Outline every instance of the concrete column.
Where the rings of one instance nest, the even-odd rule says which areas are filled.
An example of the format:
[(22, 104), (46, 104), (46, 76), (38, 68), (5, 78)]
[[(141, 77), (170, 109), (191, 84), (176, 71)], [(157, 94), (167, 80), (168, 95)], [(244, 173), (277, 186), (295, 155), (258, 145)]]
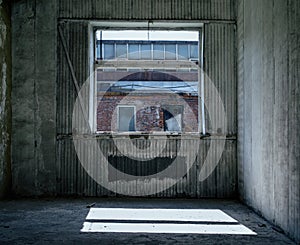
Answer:
[(11, 146), (11, 59), (11, 21), (10, 0), (0, 0), (0, 198), (2, 198), (8, 194), (9, 194), (11, 185), (11, 154), (10, 150)]

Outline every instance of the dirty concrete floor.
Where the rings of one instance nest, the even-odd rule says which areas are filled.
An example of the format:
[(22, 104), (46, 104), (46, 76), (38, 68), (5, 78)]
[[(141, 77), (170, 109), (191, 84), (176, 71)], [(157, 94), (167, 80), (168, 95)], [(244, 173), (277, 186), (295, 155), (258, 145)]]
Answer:
[[(295, 244), (278, 229), (274, 227), (245, 206), (236, 201), (228, 200), (203, 200), (181, 199), (142, 199), (132, 198), (128, 199), (114, 198), (84, 198), (79, 199), (26, 199), (6, 200), (0, 202), (0, 244), (272, 244)], [(152, 234), (146, 233), (142, 234), (128, 233), (81, 233), (80, 230), (89, 211), (87, 205), (92, 203), (96, 203), (94, 207), (149, 208), (191, 208), (196, 209), (201, 208), (220, 209), (232, 217), (258, 234), (257, 236), (241, 235), (210, 235), (188, 234)]]

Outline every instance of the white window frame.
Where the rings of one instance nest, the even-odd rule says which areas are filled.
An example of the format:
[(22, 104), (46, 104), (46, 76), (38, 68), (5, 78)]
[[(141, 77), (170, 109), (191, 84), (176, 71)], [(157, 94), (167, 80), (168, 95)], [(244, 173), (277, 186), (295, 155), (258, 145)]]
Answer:
[(134, 116), (134, 128), (135, 130), (134, 131), (130, 131), (128, 132), (132, 132), (136, 131), (136, 107), (135, 105), (127, 104), (126, 105), (124, 104), (120, 105), (117, 105), (117, 132), (127, 132), (125, 131), (120, 131), (120, 117), (119, 112), (120, 114), (120, 108), (129, 108), (129, 107), (133, 108), (134, 114), (133, 112)]
[[(93, 21), (89, 23), (89, 62), (90, 60), (89, 68), (90, 74), (94, 74), (94, 76), (90, 76), (89, 85), (90, 83), (89, 114), (89, 121), (92, 134), (93, 133), (100, 133), (97, 130), (97, 90), (95, 81), (97, 75), (95, 63), (96, 42), (95, 37), (95, 31), (100, 29), (107, 30), (149, 30), (149, 26), (151, 30), (180, 30), (199, 31), (199, 44), (198, 53), (199, 60), (198, 64), (201, 69), (199, 70), (198, 75), (198, 132), (193, 132), (196, 134), (200, 134), (200, 131), (204, 135), (206, 134), (205, 115), (205, 110), (204, 99), (200, 99), (205, 97), (204, 96), (204, 27), (205, 27), (204, 23), (195, 21), (170, 21), (166, 22), (160, 21), (134, 21), (130, 22), (106, 21)], [(136, 128), (136, 121), (135, 125)]]

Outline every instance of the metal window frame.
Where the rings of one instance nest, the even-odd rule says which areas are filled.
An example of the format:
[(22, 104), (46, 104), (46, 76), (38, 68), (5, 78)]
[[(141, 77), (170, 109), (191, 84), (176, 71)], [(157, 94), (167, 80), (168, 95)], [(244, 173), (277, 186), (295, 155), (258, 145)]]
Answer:
[[(174, 30), (172, 31), (181, 30), (198, 31), (199, 33), (198, 45), (199, 59), (197, 65), (199, 69), (198, 76), (198, 132), (193, 132), (196, 134), (202, 133), (204, 135), (206, 134), (205, 115), (204, 92), (205, 83), (204, 70), (204, 32), (205, 24), (201, 22), (195, 21), (151, 21), (152, 26), (150, 28), (152, 30)], [(92, 21), (89, 25), (89, 32), (93, 35), (89, 35), (90, 43), (92, 43), (89, 54), (90, 54), (90, 68), (91, 74), (94, 74), (92, 81), (90, 79), (90, 93), (94, 98), (90, 98), (89, 113), (89, 120), (92, 132), (97, 133), (97, 110), (96, 106), (97, 102), (97, 89), (95, 89), (96, 82), (97, 76), (96, 71), (99, 65), (95, 63), (96, 41), (96, 31), (101, 29), (106, 30), (149, 30), (149, 25), (150, 21), (134, 21), (130, 22), (106, 21), (102, 21), (96, 22)], [(176, 54), (176, 60), (178, 63), (177, 56), (177, 51)]]

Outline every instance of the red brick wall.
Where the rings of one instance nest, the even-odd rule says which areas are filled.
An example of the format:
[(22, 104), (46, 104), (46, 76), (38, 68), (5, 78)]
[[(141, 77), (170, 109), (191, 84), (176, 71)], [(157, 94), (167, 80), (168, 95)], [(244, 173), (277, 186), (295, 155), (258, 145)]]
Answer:
[[(182, 128), (184, 132), (194, 132), (198, 130), (198, 124), (197, 120), (198, 116), (198, 96), (181, 96), (181, 100), (177, 97), (180, 95), (172, 94), (154, 93), (150, 94), (150, 93), (131, 94), (126, 96), (118, 94), (107, 93), (101, 98), (100, 92), (98, 95), (97, 118), (97, 131), (117, 131), (118, 124), (117, 121), (117, 105), (134, 105), (136, 108), (136, 131), (164, 131), (163, 108), (166, 105), (183, 105), (183, 126)], [(183, 103), (184, 100), (187, 104)]]

